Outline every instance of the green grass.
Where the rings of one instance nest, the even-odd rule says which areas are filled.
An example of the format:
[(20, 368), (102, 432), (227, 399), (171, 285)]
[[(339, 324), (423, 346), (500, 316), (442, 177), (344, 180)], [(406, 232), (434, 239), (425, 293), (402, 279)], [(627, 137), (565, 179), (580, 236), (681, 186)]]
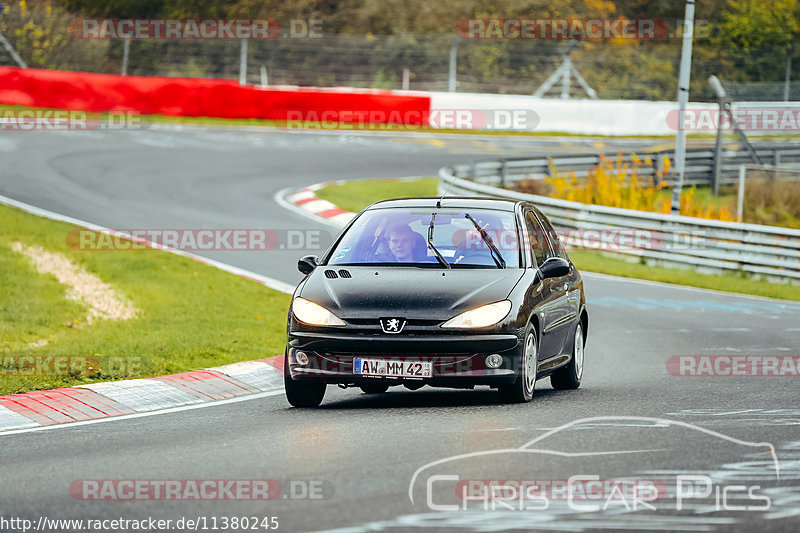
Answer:
[[(72, 249), (67, 245), (67, 234), (74, 226), (41, 218), (9, 207), (0, 206), (0, 334), (0, 359), (7, 361), (10, 356), (45, 356), (62, 355), (99, 358), (100, 372), (93, 375), (54, 373), (30, 376), (0, 369), (0, 394), (46, 389), (116, 379), (149, 377), (192, 370), (282, 354), (284, 349), (285, 321), (290, 297), (254, 282), (177, 255), (155, 250), (126, 250), (84, 251)], [(65, 298), (65, 287), (52, 276), (39, 274), (26, 257), (11, 250), (11, 243), (16, 241), (61, 253), (110, 285), (143, 312), (136, 318), (126, 321), (96, 321), (92, 326), (86, 323), (87, 312), (83, 305)], [(47, 341), (44, 347), (30, 347), (31, 342)]]
[(704, 274), (688, 269), (680, 269), (630, 262), (620, 258), (612, 257), (595, 250), (573, 250), (568, 253), (577, 267), (583, 271), (600, 273), (703, 288), (736, 293), (791, 300), (800, 300), (800, 285), (771, 283), (748, 276), (731, 273), (723, 274)]
[[(766, 282), (746, 275), (728, 274), (713, 275), (699, 273), (693, 270), (673, 268), (630, 262), (595, 250), (573, 250), (568, 253), (579, 270), (704, 288), (730, 292), (793, 300), (800, 300), (800, 286)], [(424, 178), (417, 180), (373, 180), (353, 181), (338, 185), (332, 185), (316, 191), (317, 196), (328, 200), (346, 210), (357, 212), (373, 202), (388, 198), (436, 195), (438, 178)]]
[(365, 180), (353, 181), (340, 185), (335, 183), (315, 192), (318, 197), (329, 201), (347, 211), (358, 212), (371, 203), (386, 199), (416, 196), (437, 196), (438, 178), (422, 178), (411, 180)]

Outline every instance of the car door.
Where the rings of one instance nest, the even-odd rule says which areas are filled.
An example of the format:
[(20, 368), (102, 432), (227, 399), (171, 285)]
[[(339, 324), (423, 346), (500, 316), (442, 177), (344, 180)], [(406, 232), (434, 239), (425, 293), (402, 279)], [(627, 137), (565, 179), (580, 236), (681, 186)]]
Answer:
[[(552, 304), (548, 311), (550, 315), (548, 320), (547, 329), (555, 356), (569, 350), (567, 341), (571, 339), (571, 332), (578, 318), (578, 310), (580, 302), (580, 290), (574, 286), (573, 268), (566, 276), (550, 278), (552, 298)], [(546, 235), (547, 245), (546, 253), (547, 258), (558, 257), (569, 260), (560, 238), (547, 218), (539, 210), (533, 209)]]
[[(540, 326), (540, 337), (538, 358), (540, 361), (558, 355), (560, 349), (559, 340), (553, 337), (551, 323), (556, 317), (556, 309), (559, 305), (557, 300), (558, 294), (554, 293), (552, 279), (543, 279), (536, 277), (540, 281), (529, 288), (530, 299), (537, 304), (533, 312), (537, 314)], [(529, 267), (538, 269), (548, 257), (548, 243), (546, 233), (539, 220), (531, 209), (527, 208), (522, 212), (525, 224), (526, 237), (529, 245)]]

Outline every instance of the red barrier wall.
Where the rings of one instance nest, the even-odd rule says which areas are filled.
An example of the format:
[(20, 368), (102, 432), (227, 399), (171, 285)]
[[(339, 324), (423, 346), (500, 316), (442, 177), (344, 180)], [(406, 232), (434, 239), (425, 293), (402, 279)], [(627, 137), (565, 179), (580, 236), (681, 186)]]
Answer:
[(405, 95), (383, 90), (350, 90), (300, 87), (263, 89), (252, 86), (241, 86), (236, 81), (217, 79), (125, 76), (67, 71), (0, 67), (0, 104), (101, 112), (131, 112), (177, 116), (236, 118), (253, 118), (277, 120), (319, 120), (344, 122), (403, 123), (410, 125), (426, 125), (430, 106), (430, 97)]

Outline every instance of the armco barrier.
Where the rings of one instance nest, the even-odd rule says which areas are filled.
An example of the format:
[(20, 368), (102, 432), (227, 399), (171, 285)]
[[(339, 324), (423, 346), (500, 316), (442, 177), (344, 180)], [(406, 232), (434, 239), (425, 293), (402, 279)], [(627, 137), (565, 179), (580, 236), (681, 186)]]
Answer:
[[(597, 154), (593, 153), (556, 155), (552, 157), (524, 158), (513, 158), (476, 162), (470, 165), (460, 165), (453, 167), (456, 177), (465, 178), (484, 184), (497, 184), (503, 187), (525, 179), (540, 179), (553, 174), (553, 167), (563, 175), (571, 172), (577, 177), (584, 177), (603, 160), (618, 162), (618, 153)], [(711, 184), (714, 165), (714, 147), (700, 147), (686, 149), (686, 175), (685, 182), (690, 185), (699, 184)], [(757, 144), (753, 147), (763, 162), (775, 166), (800, 163), (800, 143), (785, 143), (780, 145), (768, 144)], [(721, 168), (721, 183), (736, 183), (740, 165), (753, 163), (748, 151), (724, 149)], [(656, 170), (663, 168), (664, 157), (668, 158), (674, 169), (674, 150), (664, 150), (656, 152), (639, 153), (639, 159), (649, 158), (653, 161), (654, 167), (643, 166), (636, 169), (637, 177), (655, 179)], [(623, 153), (619, 160), (622, 164), (632, 166), (634, 157), (631, 153)], [(675, 174), (667, 173), (663, 179), (669, 183), (674, 182)]]
[(737, 271), (760, 275), (772, 280), (800, 282), (800, 230), (759, 225), (727, 222), (584, 204), (507, 190), (458, 178), (453, 167), (445, 167), (440, 170), (439, 194), (471, 196), (490, 196), (531, 201), (545, 212), (561, 233), (570, 236), (570, 230), (579, 230), (582, 237), (579, 243), (567, 240), (567, 244), (587, 246), (586, 234), (597, 232), (597, 239), (588, 243), (589, 247), (603, 248), (602, 234), (622, 230), (639, 230), (646, 235), (658, 235), (655, 247), (652, 239), (644, 239), (641, 243), (634, 240), (624, 247), (615, 247), (614, 252), (641, 257), (661, 263), (689, 267), (712, 272)]
[(299, 111), (329, 122), (364, 122), (355, 117), (362, 113), (379, 112), (370, 114), (370, 122), (385, 123), (392, 121), (392, 116), (402, 116), (406, 125), (426, 125), (431, 99), (426, 96), (397, 93), (384, 90), (371, 90), (324, 88), (242, 86), (236, 81), (217, 79), (126, 76), (67, 71), (0, 67), (0, 104), (98, 112), (129, 112), (178, 116), (287, 120), (294, 117), (287, 113)]

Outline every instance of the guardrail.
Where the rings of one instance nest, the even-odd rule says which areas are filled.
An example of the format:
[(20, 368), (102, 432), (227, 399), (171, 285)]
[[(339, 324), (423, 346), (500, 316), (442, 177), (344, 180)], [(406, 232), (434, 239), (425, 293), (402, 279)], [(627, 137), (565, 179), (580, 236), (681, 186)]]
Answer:
[[(453, 167), (456, 176), (487, 184), (495, 184), (502, 187), (524, 179), (542, 179), (546, 176), (551, 176), (553, 167), (563, 174), (571, 170), (578, 177), (583, 177), (600, 162), (602, 157), (616, 161), (617, 153), (602, 156), (594, 153), (580, 154), (533, 158), (515, 158), (476, 162), (468, 165), (460, 165)], [(714, 166), (714, 147), (706, 148), (689, 148), (686, 153), (685, 182), (689, 184), (711, 184)], [(776, 166), (800, 162), (800, 146), (781, 147), (760, 145), (754, 147), (762, 162)], [(739, 165), (753, 163), (748, 151), (725, 149), (723, 153), (721, 168), (721, 183), (736, 183)], [(664, 156), (668, 157), (674, 169), (674, 151), (657, 151), (637, 154), (641, 160), (649, 156), (654, 163), (653, 167), (640, 167), (636, 169), (638, 177), (655, 177), (657, 171), (663, 171)], [(633, 156), (630, 154), (622, 154), (622, 163), (633, 164)], [(670, 183), (675, 177), (668, 173), (663, 179)]]
[[(489, 196), (531, 201), (545, 213), (564, 238), (567, 245), (601, 249), (638, 257), (654, 262), (709, 272), (743, 272), (763, 276), (773, 281), (787, 281), (800, 282), (800, 230), (751, 224), (724, 222), (690, 217), (584, 204), (507, 190), (458, 177), (457, 170), (471, 165), (454, 166), (440, 169), (439, 194), (470, 196)], [(506, 165), (505, 169), (517, 172), (519, 167)], [(512, 178), (513, 174), (507, 174), (506, 179)]]

